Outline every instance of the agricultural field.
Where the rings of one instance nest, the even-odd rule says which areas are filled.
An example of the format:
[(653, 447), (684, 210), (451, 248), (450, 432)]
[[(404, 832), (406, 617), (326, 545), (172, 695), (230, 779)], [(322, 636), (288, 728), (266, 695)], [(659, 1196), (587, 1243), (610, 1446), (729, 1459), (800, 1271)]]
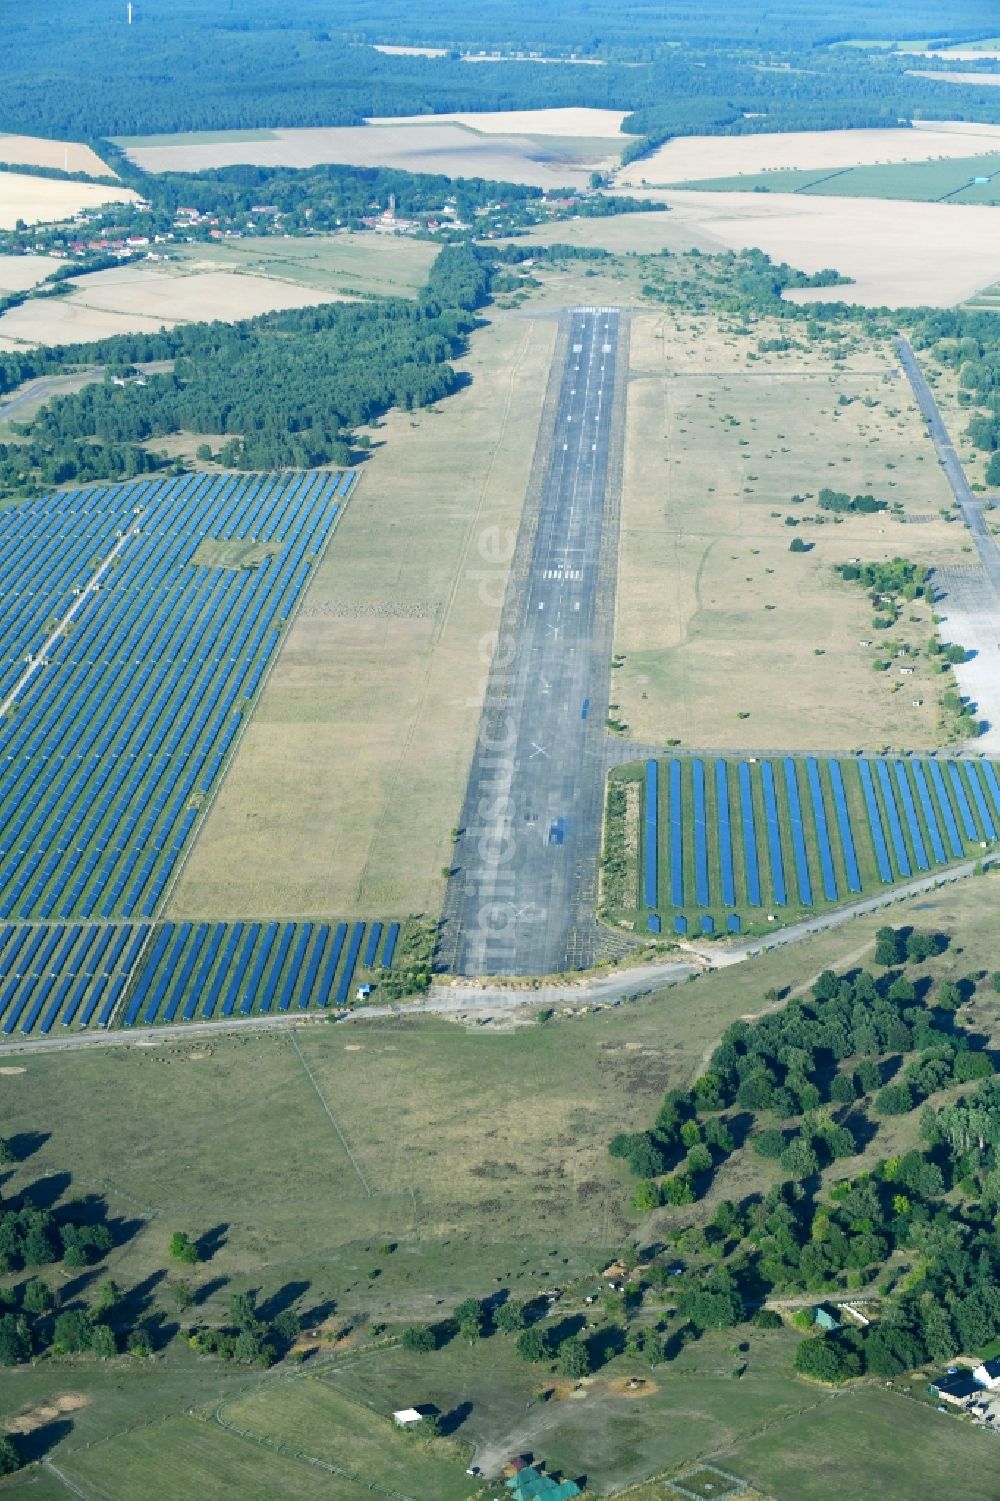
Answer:
[[(636, 741), (733, 752), (930, 748), (939, 744), (938, 699), (943, 682), (926, 655), (933, 630), (930, 603), (914, 599), (895, 629), (908, 654), (879, 673), (871, 665), (881, 656), (868, 595), (833, 571), (854, 556), (868, 562), (902, 556), (931, 567), (970, 563), (969, 536), (947, 516), (951, 498), (910, 390), (896, 369), (893, 350), (864, 341), (806, 346), (789, 325), (759, 324), (748, 339), (710, 317), (667, 314), (633, 319), (615, 652), (625, 661), (612, 674), (613, 715)], [(822, 487), (879, 497), (891, 508), (871, 515), (823, 511), (816, 501)], [(757, 344), (773, 336), (792, 347), (762, 353)]]
[(437, 913), (453, 848), (449, 831), (458, 821), (485, 685), (489, 639), (496, 626), (506, 575), (507, 547), (520, 516), (556, 333), (554, 321), (497, 317), (473, 338), (469, 354), (455, 364), (473, 380), (437, 410), (391, 414), (371, 432), (372, 452), (330, 552), (312, 579), (310, 591), (213, 810), (170, 901), (174, 919), (290, 919), (333, 914), (362, 919), (377, 913)]
[(86, 210), (95, 210), (110, 202), (133, 202), (138, 196), (129, 189), (0, 171), (0, 230), (13, 230), (21, 219), (27, 224), (64, 221)]
[(208, 248), (196, 263), (163, 264), (146, 261), (118, 266), (64, 283), (70, 290), (65, 296), (32, 298), (0, 316), (0, 349), (97, 340), (121, 333), (158, 331), (162, 326), (214, 320), (237, 321), (272, 311), (340, 300), (347, 294), (310, 282), (308, 276), (301, 282), (214, 264)]
[[(668, 203), (672, 236), (685, 229), (720, 248), (760, 248), (777, 261), (785, 261), (809, 273), (833, 266), (854, 283), (837, 288), (837, 300), (874, 307), (951, 306), (996, 281), (996, 245), (1000, 236), (1000, 209), (980, 204), (923, 203), (865, 198), (847, 199), (786, 193), (725, 192), (708, 194), (687, 189), (638, 189), (632, 195)], [(790, 293), (799, 302), (829, 300), (828, 288)]]
[(361, 166), (384, 166), (416, 172), (444, 173), (452, 177), (479, 177), (549, 188), (587, 186), (591, 172), (616, 166), (627, 138), (619, 134), (620, 111), (562, 111), (512, 112), (510, 126), (501, 132), (493, 115), (484, 129), (453, 117), (422, 116), (410, 121), (396, 119), (357, 126), (278, 129), (267, 132), (218, 133), (211, 138), (178, 136), (148, 140), (122, 138), (118, 143), (135, 163), (148, 172), (193, 171), (242, 163), (264, 166), (306, 167), (330, 162)]
[(614, 917), (655, 933), (698, 934), (754, 932), (844, 903), (995, 848), (1000, 827), (1000, 780), (990, 762), (797, 758), (734, 760), (649, 759), (643, 766), (621, 768), (612, 774), (605, 828), (606, 856), (616, 849), (629, 851), (625, 861), (609, 863), (615, 878), (605, 877), (605, 897)]
[(39, 256), (0, 255), (0, 293), (27, 291), (42, 282), (53, 272), (60, 268), (62, 263), (54, 257)]
[(89, 146), (80, 143), (46, 139), (39, 137), (19, 135), (2, 132), (0, 136), (0, 163), (9, 163), (24, 166), (35, 166), (77, 173), (82, 172), (96, 177), (117, 175)]
[(968, 72), (954, 71), (935, 71), (911, 69), (912, 76), (932, 79), (939, 82), (978, 87), (1000, 85), (1000, 73), (989, 73), (981, 71)]
[(772, 170), (759, 174), (684, 182), (684, 188), (715, 192), (742, 191), (862, 198), (896, 199), (938, 203), (971, 204), (1000, 204), (1000, 154), (994, 152), (978, 156), (877, 166), (826, 168), (807, 170)]
[(347, 232), (329, 236), (311, 235), (307, 238), (248, 238), (206, 244), (172, 245), (171, 254), (187, 271), (224, 270), (348, 297), (372, 294), (384, 296), (415, 296), (425, 284), (430, 267), (439, 251), (438, 245), (403, 236)]
[(658, 148), (653, 154), (628, 164), (615, 176), (618, 187), (675, 185), (693, 179), (723, 178), (792, 170), (823, 172), (871, 165), (930, 161), (995, 152), (1000, 148), (1000, 126), (966, 122), (917, 122), (912, 127), (792, 132), (738, 136), (691, 136), (677, 138)]

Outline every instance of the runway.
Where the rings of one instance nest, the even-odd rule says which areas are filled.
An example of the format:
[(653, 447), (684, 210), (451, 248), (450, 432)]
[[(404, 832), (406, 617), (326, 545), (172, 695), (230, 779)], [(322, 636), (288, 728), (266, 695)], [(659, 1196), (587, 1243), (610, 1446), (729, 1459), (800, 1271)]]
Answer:
[(627, 325), (614, 308), (573, 309), (550, 378), (549, 396), (535, 455), (534, 482), (524, 509), (449, 881), (438, 953), (438, 967), (460, 975), (545, 975), (593, 962), (600, 934), (593, 916), (602, 813), (620, 486), (622, 409), (627, 353)]

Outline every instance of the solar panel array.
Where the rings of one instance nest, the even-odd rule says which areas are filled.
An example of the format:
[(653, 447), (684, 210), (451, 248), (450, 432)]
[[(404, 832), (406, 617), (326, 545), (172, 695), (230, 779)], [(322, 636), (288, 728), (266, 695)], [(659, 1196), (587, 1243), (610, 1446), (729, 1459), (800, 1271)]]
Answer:
[[(7, 627), (0, 641), (0, 683), (5, 711), (0, 719), (0, 920), (147, 919), (155, 915), (205, 800), (210, 793), (338, 512), (337, 494), (348, 474), (313, 474), (199, 476), (61, 493), (0, 511), (0, 581)], [(208, 539), (278, 544), (256, 567), (201, 567), (194, 556)]]
[(356, 983), (392, 965), (400, 930), (399, 923), (180, 923), (155, 924), (8, 924), (0, 927), (0, 1036), (47, 1035), (91, 1026), (164, 1024), (291, 1012), (346, 1004)]
[(773, 917), (784, 921), (801, 913), (851, 901), (853, 897), (924, 874), (991, 847), (1000, 832), (1000, 782), (995, 765), (983, 760), (782, 757), (738, 761), (685, 758), (646, 762), (641, 861), (643, 899), (650, 931), (659, 932), (665, 915), (679, 934), (695, 926), (709, 934), (723, 924), (731, 933)]

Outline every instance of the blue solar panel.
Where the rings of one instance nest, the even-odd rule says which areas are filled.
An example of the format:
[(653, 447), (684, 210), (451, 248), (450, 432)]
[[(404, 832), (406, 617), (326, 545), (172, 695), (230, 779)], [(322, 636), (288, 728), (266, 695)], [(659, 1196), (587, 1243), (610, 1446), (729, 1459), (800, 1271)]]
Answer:
[(884, 831), (876, 798), (870, 763), (863, 758), (858, 763), (862, 787), (869, 819), (869, 825), (876, 857), (880, 879), (887, 884), (891, 884), (893, 878)]
[(365, 924), (361, 922), (355, 924), (351, 937), (344, 966), (336, 996), (336, 1003), (342, 1006), (347, 999), (358, 955), (365, 930)]
[(682, 771), (680, 761), (671, 760), (669, 774), (669, 814), (670, 836), (671, 890), (671, 903), (676, 907), (684, 906), (683, 835)]
[(980, 818), (980, 823), (987, 840), (992, 841), (996, 839), (996, 829), (990, 813), (979, 776), (979, 767), (977, 763), (966, 761), (961, 765), (972, 794), (973, 800)]
[(750, 767), (746, 762), (740, 762), (738, 768), (747, 898), (751, 906), (759, 907), (761, 903), (759, 869)]
[(936, 863), (946, 863), (946, 855), (936, 814), (934, 808), (923, 765), (918, 761), (913, 763), (911, 768), (918, 799), (923, 812), (933, 855)]
[(853, 893), (861, 893), (862, 887), (845, 788), (841, 768), (838, 762), (831, 760), (828, 765), (842, 847), (847, 878), (848, 889)]
[(387, 968), (392, 964), (400, 929), (399, 923), (395, 922), (389, 924), (383, 949), (381, 960), (382, 965)]
[(652, 934), (660, 935), (662, 928), (661, 920), (658, 913), (650, 911), (647, 915), (647, 930)]
[(328, 1004), (333, 987), (334, 979), (346, 937), (347, 927), (346, 923), (339, 923), (331, 938), (329, 950), (326, 956), (317, 995), (317, 1003), (323, 1007)]
[(787, 901), (780, 831), (780, 826), (772, 763), (765, 761), (761, 767), (761, 776), (765, 814), (765, 821), (775, 903), (780, 906), (786, 905)]
[(710, 903), (707, 840), (705, 780), (704, 765), (699, 759), (692, 763), (695, 861), (695, 898), (698, 905), (704, 906)]
[(978, 842), (979, 837), (963, 782), (960, 776), (958, 767), (955, 762), (948, 762), (947, 767), (950, 781), (958, 808), (962, 826), (967, 839), (971, 842)]
[(370, 927), (364, 950), (362, 962), (365, 968), (369, 969), (373, 967), (378, 946), (382, 931), (382, 925), (379, 921)]
[(954, 858), (962, 858), (964, 851), (946, 784), (938, 761), (930, 761), (929, 767), (933, 788), (938, 800), (951, 853)]
[(879, 758), (874, 764), (882, 793), (898, 870), (903, 877), (909, 877), (912, 872), (887, 763)]
[(658, 763), (651, 759), (646, 761), (645, 786), (645, 812), (643, 846), (643, 901), (648, 908), (656, 908), (658, 904)]
[(901, 800), (917, 868), (927, 871), (930, 867), (907, 771), (903, 762), (897, 759), (892, 765)]
[(715, 763), (717, 816), (722, 893), (722, 899), (725, 904), (731, 905), (736, 901), (735, 890), (727, 762), (719, 758)]
[(784, 762), (785, 781), (788, 798), (792, 840), (798, 890), (800, 902), (805, 905), (812, 905), (813, 898), (809, 871), (795, 761), (787, 757)]

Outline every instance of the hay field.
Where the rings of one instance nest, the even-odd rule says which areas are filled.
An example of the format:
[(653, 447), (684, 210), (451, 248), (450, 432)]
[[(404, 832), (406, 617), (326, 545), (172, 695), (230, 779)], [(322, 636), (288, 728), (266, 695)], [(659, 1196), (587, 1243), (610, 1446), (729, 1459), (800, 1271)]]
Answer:
[[(130, 159), (146, 171), (191, 171), (243, 163), (265, 166), (303, 167), (332, 162), (361, 166), (393, 167), (413, 172), (441, 173), (454, 177), (476, 176), (545, 187), (585, 187), (592, 171), (616, 165), (625, 137), (615, 140), (606, 123), (596, 138), (576, 135), (552, 135), (550, 126), (532, 135), (512, 124), (505, 134), (488, 133), (445, 117), (423, 116), (410, 123), (393, 120), (353, 127), (277, 129), (266, 134), (246, 133), (239, 139), (221, 137), (209, 140), (181, 135), (151, 144), (129, 139), (121, 142)], [(578, 111), (540, 111), (540, 116), (590, 114)]]
[(93, 340), (124, 332), (150, 332), (182, 322), (209, 320), (235, 321), (278, 309), (300, 307), (338, 300), (344, 295), (328, 289), (312, 288), (270, 278), (222, 269), (187, 269), (144, 262), (120, 266), (72, 281), (75, 291), (67, 297), (30, 300), (0, 317), (0, 348)]
[[(858, 643), (872, 637), (870, 605), (864, 591), (833, 577), (831, 566), (854, 557), (877, 559), (901, 554), (924, 563), (967, 562), (965, 530), (936, 515), (952, 500), (906, 382), (895, 376), (892, 352), (861, 349), (844, 370), (814, 351), (745, 358), (750, 341), (725, 336), (710, 318), (676, 320), (651, 314), (636, 317), (633, 330), (616, 642), (627, 663), (613, 675), (613, 694), (633, 738), (660, 743), (675, 736), (688, 748), (849, 750), (862, 746), (936, 745), (937, 691), (925, 664), (893, 694), (890, 675), (871, 671), (874, 650)], [(900, 502), (919, 525), (904, 525), (889, 515), (849, 516), (837, 525), (813, 498), (823, 486)], [(907, 611), (898, 633), (916, 645), (927, 640), (931, 610), (920, 602)], [(813, 546), (807, 553), (790, 554), (789, 541), (797, 536)], [(805, 516), (823, 516), (823, 526), (802, 521)]]
[[(496, 528), (517, 529), (555, 337), (553, 322), (497, 318), (476, 336), (461, 365), (473, 382), (434, 412), (392, 413), (372, 436), (376, 444), (240, 748), (171, 900), (173, 913), (225, 916), (437, 911), (445, 888), (441, 870), (451, 861), (450, 827), (458, 821), (484, 688), (489, 632), (495, 630), (505, 569), (487, 556)], [(479, 570), (500, 569), (484, 582)]]
[(302, 238), (266, 237), (174, 246), (170, 252), (179, 257), (186, 269), (222, 269), (293, 284), (339, 292), (344, 296), (376, 293), (380, 295), (413, 296), (425, 284), (429, 270), (439, 250), (438, 245), (400, 235), (344, 232), (333, 235)]
[(14, 229), (19, 219), (29, 224), (44, 222), (62, 222), (85, 210), (96, 210), (106, 203), (135, 201), (137, 195), (130, 190), (102, 185), (29, 176), (25, 174), (0, 172), (0, 229)]
[(116, 176), (112, 169), (89, 147), (83, 144), (5, 133), (0, 133), (0, 161), (21, 165), (54, 168), (72, 172), (82, 172), (95, 176)]
[(647, 157), (627, 165), (617, 175), (617, 186), (664, 185), (686, 180), (752, 174), (774, 169), (834, 169), (847, 167), (971, 155), (1000, 149), (1000, 126), (965, 122), (935, 122), (904, 128), (842, 130), (711, 137), (693, 136), (672, 140)]

